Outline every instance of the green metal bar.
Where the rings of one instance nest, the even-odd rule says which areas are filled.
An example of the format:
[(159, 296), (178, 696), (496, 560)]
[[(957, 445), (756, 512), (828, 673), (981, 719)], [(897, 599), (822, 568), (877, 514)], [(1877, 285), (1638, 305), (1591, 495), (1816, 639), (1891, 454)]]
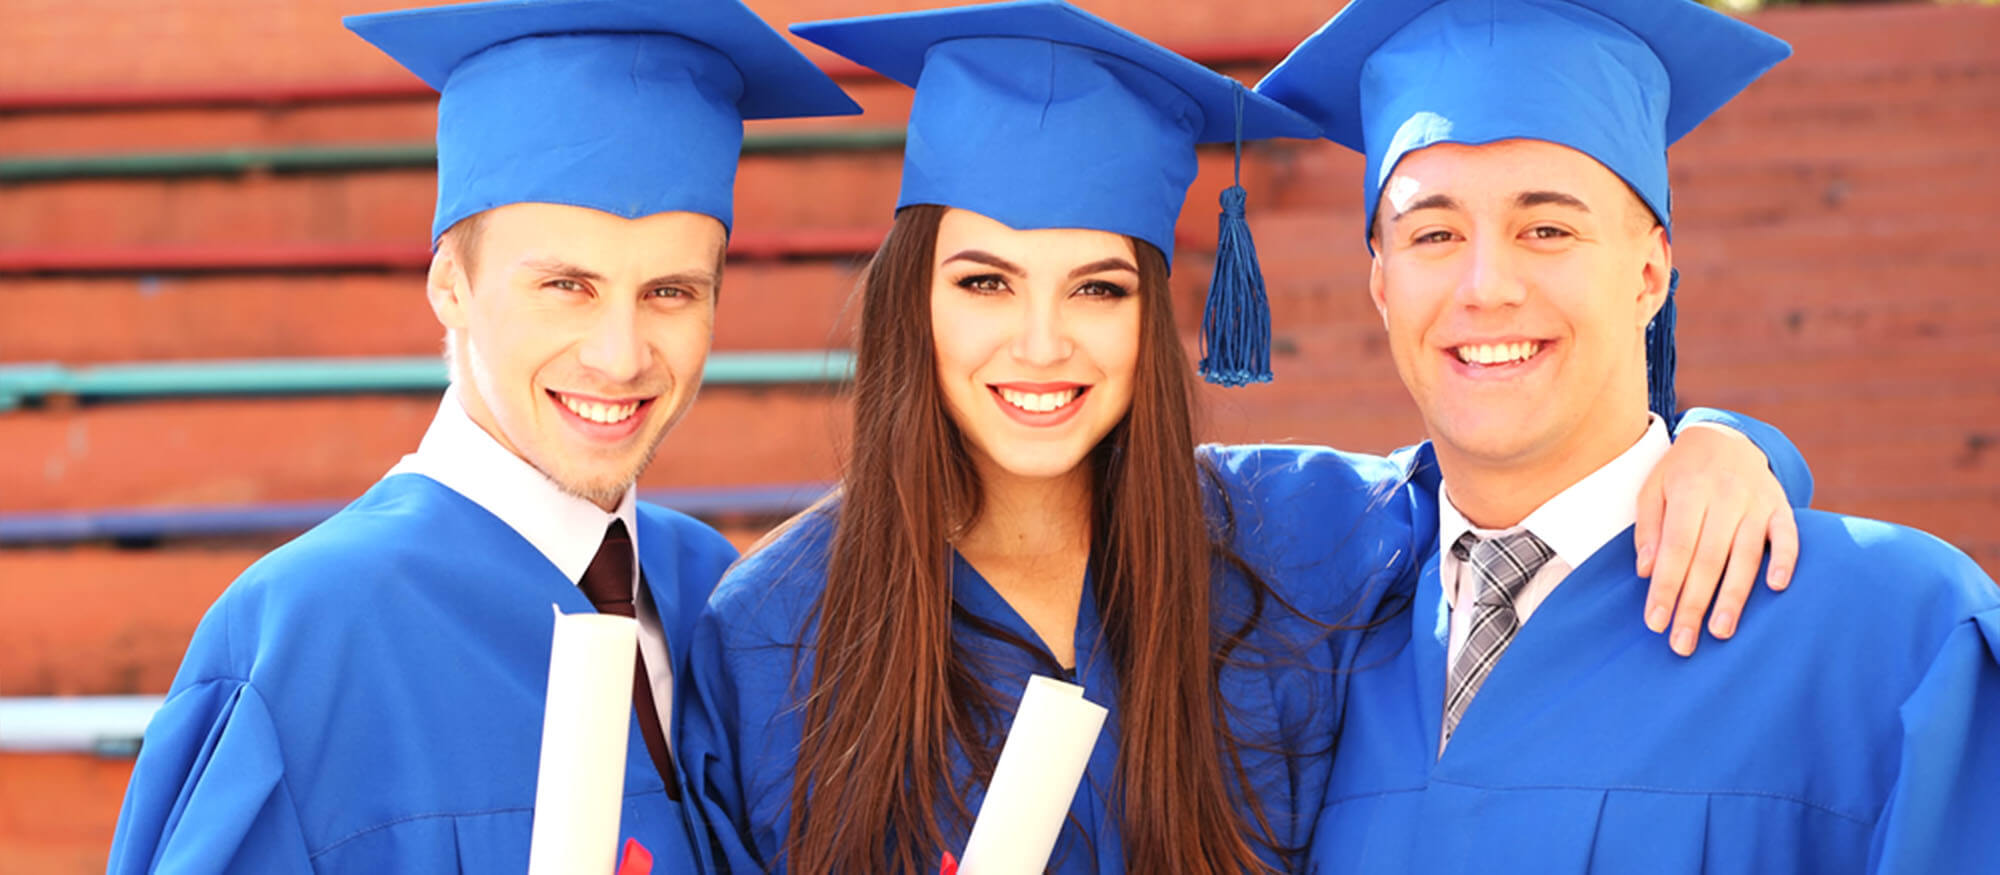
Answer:
[[(35, 156), (0, 159), (0, 182), (43, 182), (69, 179), (235, 175), (251, 172), (327, 172), (396, 169), (427, 169), (435, 166), (436, 150), (431, 143), (408, 144), (247, 148), (176, 152)], [(905, 141), (902, 128), (880, 129), (838, 129), (746, 135), (742, 148), (743, 154), (786, 154), (802, 152), (847, 152), (900, 149)]]
[[(15, 408), (29, 401), (55, 396), (89, 399), (131, 399), (226, 395), (289, 395), (440, 391), (448, 381), (442, 359), (429, 357), (287, 359), (125, 364), (69, 367), (54, 364), (0, 365), (0, 412)], [(756, 386), (794, 384), (836, 384), (852, 379), (852, 354), (842, 349), (804, 352), (720, 353), (710, 356), (703, 381), (709, 386)]]

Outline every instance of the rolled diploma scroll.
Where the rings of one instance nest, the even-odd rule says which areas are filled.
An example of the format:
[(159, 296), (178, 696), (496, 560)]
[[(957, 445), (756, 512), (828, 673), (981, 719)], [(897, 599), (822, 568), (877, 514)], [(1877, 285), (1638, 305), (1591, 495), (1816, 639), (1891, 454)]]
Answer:
[(612, 873), (616, 867), (635, 664), (637, 622), (630, 618), (592, 613), (566, 615), (556, 610), (531, 837), (529, 875), (568, 875), (572, 873)]
[(1106, 709), (1083, 698), (1083, 688), (1039, 675), (1030, 677), (958, 867), (958, 875), (1038, 875), (1043, 872), (1067, 816), (1107, 713)]

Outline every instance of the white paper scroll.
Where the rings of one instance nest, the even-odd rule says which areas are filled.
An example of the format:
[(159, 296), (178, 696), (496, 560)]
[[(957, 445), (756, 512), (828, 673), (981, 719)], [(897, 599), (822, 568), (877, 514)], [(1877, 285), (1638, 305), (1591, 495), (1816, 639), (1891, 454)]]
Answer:
[(1107, 713), (1106, 709), (1083, 698), (1083, 688), (1042, 676), (1030, 677), (958, 867), (959, 875), (1038, 875), (1043, 872), (1067, 816)]
[(556, 611), (531, 838), (529, 874), (612, 873), (616, 865), (633, 689), (637, 624), (632, 618), (592, 613), (565, 615)]

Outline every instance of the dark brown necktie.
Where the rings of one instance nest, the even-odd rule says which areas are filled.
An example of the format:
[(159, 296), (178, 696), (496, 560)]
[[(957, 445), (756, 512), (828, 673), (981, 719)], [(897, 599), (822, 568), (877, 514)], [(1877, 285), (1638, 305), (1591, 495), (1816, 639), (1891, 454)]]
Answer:
[[(634, 550), (628, 530), (622, 520), (614, 520), (608, 528), (600, 548), (578, 585), (600, 613), (635, 618), (634, 593)], [(678, 800), (680, 795), (671, 757), (658, 716), (642, 647), (636, 657), (633, 699), (645, 744), (671, 798)]]

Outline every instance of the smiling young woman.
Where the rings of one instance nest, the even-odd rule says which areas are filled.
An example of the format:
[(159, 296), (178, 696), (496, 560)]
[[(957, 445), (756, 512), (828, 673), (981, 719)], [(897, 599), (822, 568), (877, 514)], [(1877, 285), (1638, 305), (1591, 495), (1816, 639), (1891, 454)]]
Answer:
[[(1152, 245), (1113, 238), (1135, 255), (1130, 290), (1081, 303), (1095, 312), (1070, 322), (1098, 323), (1125, 361), (1096, 360), (1078, 404), (1099, 406), (1061, 424), (1018, 424), (995, 409), (975, 375), (952, 367), (954, 336), (931, 329), (955, 309), (988, 310), (992, 302), (957, 302), (932, 275), (951, 277), (952, 239), (940, 240), (940, 224), (971, 224), (945, 233), (964, 240), (1024, 233), (980, 226), (992, 220), (935, 206), (905, 207), (866, 280), (858, 347), (854, 452), (838, 503), (805, 715), (806, 727), (790, 803), (795, 813), (787, 843), (794, 872), (867, 869), (887, 845), (895, 870), (919, 869), (948, 841), (937, 812), (969, 813), (961, 788), (921, 776), (990, 774), (1006, 719), (991, 683), (952, 643), (954, 549), (978, 569), (1005, 568), (1022, 573), (986, 575), (996, 590), (1007, 580), (1042, 576), (1019, 565), (1051, 561), (1068, 590), (1050, 599), (1057, 630), (1072, 631), (1087, 571), (1120, 702), (1117, 780), (1122, 789), (1125, 862), (1135, 871), (1254, 871), (1262, 867), (1252, 843), (1275, 847), (1277, 837), (1238, 830), (1232, 799), (1259, 804), (1241, 762), (1228, 763), (1216, 737), (1219, 663), (1243, 642), (1240, 630), (1211, 635), (1209, 568), (1229, 548), (1206, 524), (1192, 430), (1192, 371), (1174, 327), (1164, 258)], [(1069, 636), (1035, 629), (1040, 640), (1013, 642), (1036, 656), (1042, 673), (1073, 677), (1078, 668)], [(1040, 527), (1070, 534), (1047, 550), (979, 549), (1011, 532)], [(1000, 368), (1023, 364), (1002, 350)], [(908, 316), (931, 308), (931, 324)]]

